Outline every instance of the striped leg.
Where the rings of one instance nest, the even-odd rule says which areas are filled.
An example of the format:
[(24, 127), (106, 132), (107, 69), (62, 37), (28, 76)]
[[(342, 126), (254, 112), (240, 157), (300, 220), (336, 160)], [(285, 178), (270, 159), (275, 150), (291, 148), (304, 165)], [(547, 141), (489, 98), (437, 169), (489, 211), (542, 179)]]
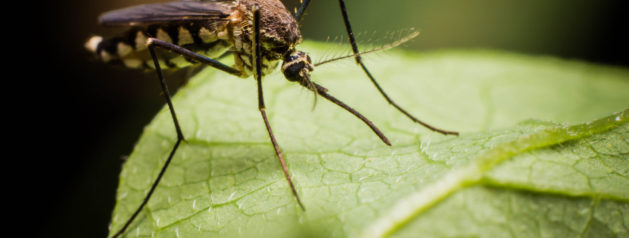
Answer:
[[(339, 4), (343, 18), (346, 29), (352, 49), (355, 55), (355, 59), (367, 76), (378, 90), (380, 93), (387, 101), (390, 104), (413, 121), (433, 131), (446, 135), (457, 135), (460, 133), (457, 132), (440, 129), (418, 119), (404, 109), (391, 99), (378, 83), (371, 73), (369, 71), (363, 62), (358, 48), (356, 42), (351, 26), (347, 12), (344, 0), (339, 0)], [(302, 17), (305, 10), (309, 4), (310, 0), (304, 0), (295, 15), (295, 19), (299, 21)]]

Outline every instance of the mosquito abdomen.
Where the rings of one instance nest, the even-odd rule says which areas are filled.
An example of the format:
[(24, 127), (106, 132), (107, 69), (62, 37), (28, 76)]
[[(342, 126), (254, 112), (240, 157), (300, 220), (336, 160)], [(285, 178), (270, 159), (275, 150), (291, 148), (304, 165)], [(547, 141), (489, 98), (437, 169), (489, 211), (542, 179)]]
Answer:
[[(106, 39), (100, 36), (92, 36), (85, 44), (86, 49), (95, 54), (98, 58), (104, 62), (123, 66), (134, 69), (154, 69), (154, 65), (147, 49), (147, 41), (150, 36), (164, 41), (182, 46), (197, 53), (207, 56), (211, 58), (218, 57), (231, 47), (227, 23), (218, 21), (211, 24), (192, 23), (180, 24), (156, 24), (141, 28), (135, 27), (118, 36)], [(160, 66), (165, 69), (172, 68), (183, 68), (196, 63), (189, 60), (177, 54), (165, 51), (158, 50), (160, 57)]]

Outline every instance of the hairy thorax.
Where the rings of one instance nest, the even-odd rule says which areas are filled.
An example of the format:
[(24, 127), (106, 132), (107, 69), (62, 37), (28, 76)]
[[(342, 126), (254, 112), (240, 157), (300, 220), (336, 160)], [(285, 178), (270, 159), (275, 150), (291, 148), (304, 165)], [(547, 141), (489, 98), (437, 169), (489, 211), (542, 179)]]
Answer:
[(232, 29), (232, 34), (234, 46), (235, 67), (242, 71), (242, 77), (247, 77), (251, 74), (253, 67), (253, 25), (253, 9), (256, 4), (260, 10), (260, 23), (262, 67), (262, 75), (267, 74), (272, 72), (277, 66), (279, 61), (292, 49), (301, 42), (301, 34), (296, 21), (290, 13), (279, 0), (240, 0), (229, 18)]

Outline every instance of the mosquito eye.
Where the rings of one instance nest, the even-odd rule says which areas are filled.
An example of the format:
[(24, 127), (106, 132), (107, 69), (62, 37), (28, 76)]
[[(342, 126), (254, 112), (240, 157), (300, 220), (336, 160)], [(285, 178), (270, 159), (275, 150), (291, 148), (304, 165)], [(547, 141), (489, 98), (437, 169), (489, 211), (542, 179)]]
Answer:
[(298, 61), (294, 62), (288, 62), (288, 65), (284, 66), (282, 70), (284, 75), (287, 80), (292, 81), (300, 81), (302, 80), (302, 76), (300, 74), (301, 70), (305, 67), (305, 63), (302, 61)]
[(299, 59), (299, 56), (297, 55), (287, 55), (286, 57), (285, 55), (284, 62), (287, 63), (298, 61), (296, 60)]

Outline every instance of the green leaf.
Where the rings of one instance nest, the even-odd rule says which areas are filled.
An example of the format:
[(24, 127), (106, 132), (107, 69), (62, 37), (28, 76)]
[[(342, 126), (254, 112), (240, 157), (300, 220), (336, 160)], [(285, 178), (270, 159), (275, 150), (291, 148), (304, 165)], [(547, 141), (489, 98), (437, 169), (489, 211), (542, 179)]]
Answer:
[[(331, 93), (367, 116), (388, 136), (394, 146), (387, 147), (357, 118), (321, 98), (312, 111), (313, 96), (308, 90), (287, 81), (277, 72), (264, 78), (264, 88), (268, 115), (306, 209), (299, 208), (282, 173), (257, 107), (256, 82), (251, 79), (239, 79), (211, 69), (203, 71), (175, 95), (174, 102), (187, 142), (182, 144), (154, 195), (126, 233), (127, 237), (432, 237), (469, 236), (498, 237), (512, 236), (525, 237), (629, 237), (629, 112), (629, 70), (545, 57), (534, 57), (491, 51), (451, 51), (420, 54), (395, 50), (365, 57), (366, 63), (392, 98), (416, 116), (439, 127), (462, 132), (460, 137), (438, 135), (413, 123), (387, 103), (351, 59), (317, 68), (312, 74), (313, 80), (327, 87)], [(123, 169), (112, 224), (112, 233), (120, 228), (140, 203), (177, 138), (168, 110), (164, 108), (147, 128)], [(307, 42), (301, 48), (315, 58), (330, 53), (326, 44)]]

